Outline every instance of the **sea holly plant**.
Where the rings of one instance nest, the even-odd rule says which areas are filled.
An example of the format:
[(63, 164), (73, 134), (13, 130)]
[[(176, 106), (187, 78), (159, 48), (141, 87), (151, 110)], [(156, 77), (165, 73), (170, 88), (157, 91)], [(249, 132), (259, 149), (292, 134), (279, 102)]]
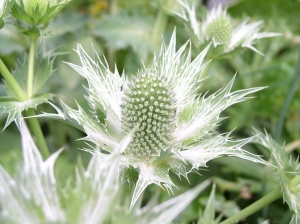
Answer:
[(86, 54), (80, 45), (76, 50), (80, 58), (82, 65), (68, 64), (88, 81), (87, 91), (89, 95), (86, 98), (90, 104), (91, 114), (78, 105), (78, 110), (72, 109), (63, 103), (64, 111), (60, 111), (56, 106), (59, 115), (44, 115), (68, 120), (83, 130), (87, 136), (83, 139), (93, 143), (96, 148), (101, 148), (104, 156), (113, 153), (113, 148), (131, 131), (135, 128), (132, 140), (125, 150), (121, 160), (121, 169), (120, 173), (123, 180), (136, 183), (131, 206), (133, 206), (147, 186), (151, 184), (156, 184), (171, 192), (174, 185), (168, 173), (172, 172), (181, 177), (188, 178), (187, 174), (200, 167), (205, 167), (207, 162), (221, 156), (235, 156), (255, 162), (268, 164), (261, 158), (242, 149), (244, 145), (251, 141), (254, 137), (238, 140), (233, 140), (228, 133), (221, 134), (216, 132), (215, 128), (223, 118), (219, 116), (223, 110), (232, 105), (248, 99), (247, 95), (263, 89), (263, 87), (253, 88), (231, 92), (234, 79), (223, 89), (209, 96), (197, 94), (199, 85), (203, 82), (201, 78), (201, 73), (206, 65), (203, 61), (209, 46), (192, 61), (190, 51), (187, 43), (176, 52), (176, 39), (174, 31), (168, 47), (163, 44), (159, 55), (155, 58), (152, 66), (143, 68), (129, 80), (125, 74), (120, 75), (117, 70), (111, 73), (105, 60), (101, 60), (95, 51), (94, 60)]
[(278, 192), (278, 197), (280, 197), (282, 192), (283, 199), (288, 205), (291, 210), (293, 211), (294, 215), (294, 219), (300, 221), (300, 165), (298, 159), (293, 158), (293, 156), (288, 154), (283, 146), (279, 145), (276, 141), (272, 139), (270, 135), (266, 134), (260, 134), (258, 139), (257, 137), (257, 142), (270, 150), (271, 154), (272, 163), (274, 164), (275, 171), (279, 181), (280, 185), (281, 192)]
[(257, 130), (255, 132), (258, 136), (255, 141), (259, 144), (270, 150), (271, 156), (271, 162), (274, 172), (278, 179), (278, 186), (272, 191), (254, 203), (244, 209), (238, 213), (229, 218), (224, 221), (220, 222), (220, 224), (228, 224), (235, 223), (246, 218), (251, 214), (258, 211), (269, 204), (282, 197), (284, 202), (288, 204), (292, 214), (290, 224), (295, 224), (299, 223), (300, 219), (300, 174), (300, 168), (298, 158), (296, 159), (291, 155), (288, 154), (283, 146), (279, 145), (269, 134), (265, 134), (261, 133)]
[(196, 15), (196, 4), (194, 3), (191, 5), (188, 1), (184, 0), (177, 0), (181, 7), (180, 11), (174, 13), (185, 21), (187, 27), (194, 44), (198, 46), (208, 41), (212, 41), (214, 47), (221, 46), (223, 47), (223, 53), (227, 53), (234, 50), (239, 47), (248, 48), (258, 53), (262, 54), (252, 45), (259, 39), (277, 36), (280, 34), (271, 32), (259, 32), (263, 23), (262, 21), (254, 22), (250, 23), (246, 20), (239, 24), (234, 19), (230, 17), (227, 12), (227, 8), (222, 8), (222, 5), (218, 5), (213, 7), (207, 14), (206, 18), (200, 22)]
[(76, 174), (76, 185), (67, 185), (64, 189), (60, 188), (58, 183), (54, 175), (54, 163), (63, 149), (57, 151), (44, 161), (29, 132), (23, 120), (18, 123), (22, 139), (23, 161), (15, 178), (11, 177), (1, 165), (0, 168), (0, 217), (1, 223), (21, 223), (28, 224), (51, 223), (89, 223), (93, 224), (104, 223), (123, 223), (126, 221), (129, 223), (171, 223), (192, 200), (210, 184), (209, 180), (205, 181), (192, 189), (176, 197), (157, 205), (157, 198), (150, 201), (146, 206), (142, 207), (140, 203), (130, 210), (128, 204), (130, 201), (124, 198), (126, 191), (122, 190), (118, 176), (118, 172), (121, 154), (126, 148), (132, 138), (132, 133), (130, 133), (117, 145), (109, 156), (105, 157), (98, 151), (94, 152), (87, 168), (85, 168), (79, 162)]
[[(6, 18), (9, 11), (14, 18), (14, 24), (18, 27), (19, 31), (28, 36), (30, 41), (29, 53), (21, 63), (17, 63), (15, 70), (11, 73), (7, 68), (3, 61), (0, 58), (0, 71), (5, 80), (6, 86), (6, 92), (7, 96), (0, 98), (0, 109), (8, 114), (8, 118), (4, 128), (5, 128), (13, 121), (17, 122), (25, 111), (26, 116), (34, 116), (36, 107), (41, 104), (52, 98), (52, 94), (48, 93), (42, 94), (39, 91), (53, 72), (53, 57), (52, 52), (48, 53), (41, 47), (42, 50), (37, 50), (37, 41), (41, 35), (43, 37), (43, 31), (47, 26), (50, 21), (69, 1), (63, 1), (19, 0), (13, 1), (9, 0), (1, 2), (2, 7), (0, 13), (1, 19)], [(49, 151), (45, 140), (37, 119), (34, 118), (29, 120), (30, 126), (36, 137), (40, 149), (45, 157), (49, 156)]]

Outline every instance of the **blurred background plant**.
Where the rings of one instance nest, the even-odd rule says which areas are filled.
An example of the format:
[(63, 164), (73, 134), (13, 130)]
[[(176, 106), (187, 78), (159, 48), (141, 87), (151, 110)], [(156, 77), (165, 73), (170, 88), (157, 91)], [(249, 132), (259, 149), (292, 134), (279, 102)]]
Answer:
[[(251, 136), (252, 126), (260, 130), (265, 129), (281, 145), (285, 142), (285, 149), (293, 157), (298, 157), (300, 148), (300, 104), (299, 73), (295, 70), (299, 63), (300, 29), (297, 20), (300, 8), (300, 2), (296, 0), (269, 0), (261, 1), (242, 0), (229, 2), (227, 13), (239, 24), (249, 18), (249, 22), (264, 21), (261, 31), (281, 33), (282, 36), (264, 39), (253, 44), (264, 56), (246, 48), (238, 49), (223, 55), (214, 56), (216, 51), (208, 54), (213, 58), (204, 74), (209, 77), (201, 88), (203, 92), (211, 93), (227, 85), (235, 73), (238, 73), (232, 90), (242, 89), (259, 86), (268, 86), (268, 88), (255, 94), (256, 99), (229, 107), (222, 115), (229, 116), (218, 129), (221, 133), (230, 131), (235, 128), (235, 137), (242, 138)], [(55, 93), (55, 99), (60, 99), (72, 108), (76, 108), (76, 101), (85, 109), (89, 108), (85, 99), (84, 79), (62, 61), (79, 64), (79, 58), (73, 50), (79, 42), (86, 51), (92, 55), (92, 46), (96, 49), (99, 55), (104, 54), (112, 71), (118, 68), (120, 75), (124, 68), (127, 74), (135, 74), (142, 65), (141, 60), (146, 66), (152, 62), (153, 51), (158, 53), (163, 35), (164, 40), (169, 40), (175, 26), (177, 35), (177, 45), (180, 46), (189, 39), (193, 39), (188, 28), (175, 12), (180, 12), (180, 4), (175, 0), (155, 0), (151, 1), (93, 0), (85, 1), (73, 0), (48, 24), (42, 30), (42, 38), (38, 39), (36, 47), (45, 46), (44, 52), (55, 51), (53, 65), (53, 73), (39, 91), (39, 93)], [(209, 177), (213, 177), (216, 186), (214, 200), (215, 213), (229, 217), (275, 188), (278, 181), (271, 168), (234, 158), (220, 158), (208, 163), (208, 170), (201, 170), (201, 176), (193, 173), (189, 174), (190, 183), (171, 174), (172, 181), (180, 188), (174, 190), (175, 194), (181, 193), (200, 183)], [(80, 157), (85, 167), (90, 159), (90, 154), (77, 149), (85, 147), (84, 142), (75, 140), (85, 136), (83, 132), (77, 130), (62, 122), (40, 118), (39, 122), (49, 148), (52, 153), (61, 147), (66, 147), (57, 160), (54, 171), (59, 185), (65, 186), (67, 179), (74, 174), (74, 169)], [(0, 31), (0, 57), (9, 70), (17, 70), (16, 61), (24, 62), (26, 58), (23, 52), (28, 52), (30, 40), (27, 36), (16, 28), (14, 19), (5, 12), (3, 19), (5, 25)], [(0, 164), (11, 174), (15, 173), (17, 164), (21, 159), (20, 135), (16, 126), (12, 123), (0, 135)], [(272, 223), (289, 223), (292, 216), (287, 204), (278, 201), (247, 218), (247, 223), (263, 223), (266, 219)], [(197, 220), (199, 215), (204, 212), (209, 196), (209, 190), (196, 200), (177, 218), (176, 223), (190, 223)], [(196, 17), (200, 22), (206, 19), (208, 4), (211, 8), (212, 1), (203, 2), (190, 0), (188, 3), (195, 6)], [(251, 152), (270, 158), (270, 152), (255, 145), (245, 147)], [(154, 186), (147, 189), (144, 195), (145, 203), (158, 188)], [(55, 112), (48, 104), (38, 105), (38, 111)], [(7, 114), (0, 112), (0, 126), (5, 127)], [(202, 50), (199, 46), (192, 44), (192, 50), (194, 58)], [(171, 197), (166, 192), (162, 192), (159, 199), (163, 201)], [(1, 96), (7, 95), (4, 81), (0, 91)]]

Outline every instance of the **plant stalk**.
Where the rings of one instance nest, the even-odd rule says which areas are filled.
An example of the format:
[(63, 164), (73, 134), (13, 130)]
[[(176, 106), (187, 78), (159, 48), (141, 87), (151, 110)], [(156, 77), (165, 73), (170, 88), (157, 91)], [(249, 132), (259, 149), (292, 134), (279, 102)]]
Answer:
[(293, 77), (291, 81), (289, 91), (285, 99), (284, 104), (280, 113), (279, 121), (275, 132), (274, 138), (277, 142), (280, 139), (284, 121), (285, 118), (288, 110), (289, 105), (293, 97), (295, 92), (298, 85), (298, 79), (300, 76), (300, 50), (299, 50), (297, 66)]
[(1, 59), (0, 60), (0, 72), (6, 81), (9, 86), (10, 86), (16, 95), (19, 100), (21, 101), (25, 101), (27, 99), (27, 95), (24, 92), (20, 86), (11, 74)]
[(35, 59), (36, 43), (37, 37), (33, 36), (30, 36), (30, 42), (29, 59), (28, 71), (27, 86), (27, 91), (29, 99), (31, 96), (32, 98), (33, 93), (33, 89), (34, 75), (34, 65)]
[[(165, 7), (166, 6), (170, 5), (173, 1), (174, 0), (166, 0), (164, 4), (160, 3), (160, 8), (156, 18), (151, 37), (152, 43), (155, 49), (158, 49), (160, 45), (160, 41), (165, 30), (167, 25), (168, 16), (165, 11), (166, 10)], [(151, 65), (153, 62), (153, 58), (152, 54), (149, 54), (147, 60), (147, 65)]]
[(290, 185), (295, 187), (300, 184), (300, 176), (297, 176), (295, 177), (291, 180)]
[[(38, 36), (34, 35), (28, 37), (30, 37), (30, 45), (28, 67), (27, 91), (29, 98), (33, 96), (33, 92), (34, 72), (35, 55), (36, 47), (36, 43)], [(36, 138), (37, 144), (43, 157), (43, 158), (47, 158), (50, 154), (42, 131), (37, 119), (35, 118), (31, 118), (29, 119), (28, 119), (31, 129), (33, 133)], [(26, 114), (28, 117), (32, 117), (36, 115), (34, 110), (35, 109), (31, 108), (27, 110)]]
[[(8, 84), (12, 89), (16, 95), (19, 101), (26, 101), (28, 98), (20, 86), (11, 74), (1, 59), (0, 60), (0, 71), (4, 78)], [(30, 118), (29, 121), (30, 126), (37, 140), (37, 144), (40, 150), (43, 157), (43, 158), (47, 158), (49, 155), (49, 151), (45, 140), (39, 124), (36, 118)], [(35, 111), (31, 108), (27, 110), (26, 115), (29, 116), (35, 116)], [(29, 63), (33, 63), (31, 62), (29, 61)]]
[(160, 45), (160, 40), (165, 29), (167, 24), (167, 19), (168, 17), (165, 12), (165, 10), (162, 5), (161, 8), (158, 13), (153, 30), (151, 38), (155, 47), (156, 47)]
[[(29, 118), (28, 121), (30, 125), (32, 132), (33, 132), (37, 142), (37, 144), (42, 156), (44, 159), (48, 158), (50, 154), (42, 131), (37, 119), (35, 118)], [(26, 115), (29, 117), (35, 116), (36, 115), (34, 110), (33, 108), (29, 108), (26, 112)]]
[(282, 195), (280, 188), (277, 188), (262, 198), (244, 209), (235, 215), (221, 222), (220, 224), (233, 224), (239, 222), (239, 221), (244, 219), (254, 213), (281, 197)]

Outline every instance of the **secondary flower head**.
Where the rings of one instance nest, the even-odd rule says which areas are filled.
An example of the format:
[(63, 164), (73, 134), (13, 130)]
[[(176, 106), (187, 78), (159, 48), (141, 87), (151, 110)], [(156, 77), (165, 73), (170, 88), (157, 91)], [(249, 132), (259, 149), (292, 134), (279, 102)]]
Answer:
[(11, 12), (14, 17), (20, 20), (22, 20), (28, 23), (28, 24), (37, 25), (43, 25), (48, 24), (53, 17), (71, 0), (16, 0), (16, 1), (12, 8)]
[(186, 0), (178, 0), (181, 7), (181, 13), (175, 13), (187, 22), (187, 25), (193, 33), (194, 41), (198, 46), (208, 40), (213, 42), (214, 47), (220, 45), (224, 46), (224, 52), (226, 53), (231, 51), (238, 47), (244, 47), (249, 48), (258, 53), (260, 53), (253, 45), (256, 41), (260, 39), (269, 37), (278, 36), (278, 33), (266, 32), (259, 32), (261, 28), (262, 21), (250, 23), (249, 24), (247, 20), (239, 24), (227, 14), (227, 9), (219, 5), (215, 6), (212, 10), (207, 13), (207, 17), (201, 22), (198, 21), (196, 17), (195, 5), (190, 6)]
[(130, 132), (113, 151), (110, 155), (105, 157), (96, 150), (93, 154), (87, 170), (80, 163), (76, 173), (76, 185), (69, 184), (62, 189), (54, 176), (54, 164), (62, 149), (53, 154), (45, 161), (43, 161), (39, 151), (35, 145), (24, 122), (20, 121), (19, 125), (22, 137), (23, 161), (16, 178), (12, 178), (0, 164), (0, 217), (1, 223), (33, 224), (48, 223), (67, 223), (78, 224), (87, 223), (91, 224), (108, 223), (119, 223), (121, 224), (126, 222), (135, 224), (144, 223), (171, 223), (194, 198), (210, 184), (210, 181), (206, 181), (192, 189), (172, 199), (157, 205), (155, 199), (142, 208), (135, 206), (130, 212), (128, 208), (130, 200), (123, 197), (130, 196), (121, 188), (117, 175), (119, 167), (120, 158), (120, 154), (128, 144), (131, 138)]
[(152, 66), (143, 68), (129, 80), (125, 74), (119, 75), (116, 68), (114, 74), (110, 71), (106, 62), (101, 60), (95, 51), (95, 59), (90, 58), (79, 45), (77, 49), (82, 65), (69, 64), (88, 81), (88, 94), (87, 99), (92, 110), (92, 113), (85, 112), (79, 105), (79, 110), (74, 110), (63, 104), (65, 111), (58, 114), (60, 118), (67, 119), (83, 129), (87, 135), (84, 139), (93, 142), (97, 148), (110, 152), (128, 132), (133, 131), (132, 140), (125, 150), (122, 159), (122, 168), (120, 174), (125, 181), (137, 181), (132, 203), (134, 204), (140, 194), (148, 185), (153, 183), (164, 187), (169, 190), (174, 186), (169, 176), (169, 171), (186, 178), (189, 172), (202, 166), (206, 166), (206, 162), (223, 155), (236, 156), (256, 162), (264, 162), (259, 157), (246, 152), (241, 147), (253, 138), (235, 141), (231, 140), (228, 134), (217, 134), (215, 128), (221, 120), (220, 113), (229, 106), (247, 99), (246, 95), (260, 90), (263, 88), (253, 88), (230, 93), (233, 80), (222, 90), (207, 97), (198, 95), (199, 85), (201, 81), (201, 73), (206, 64), (202, 64), (209, 46), (191, 62), (191, 53), (186, 44), (176, 51), (176, 41), (174, 32), (168, 47), (163, 44), (160, 54), (156, 57)]

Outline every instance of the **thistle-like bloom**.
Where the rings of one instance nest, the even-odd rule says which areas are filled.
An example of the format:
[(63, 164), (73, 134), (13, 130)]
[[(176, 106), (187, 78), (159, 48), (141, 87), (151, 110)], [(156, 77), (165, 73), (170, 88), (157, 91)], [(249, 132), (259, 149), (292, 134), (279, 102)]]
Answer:
[(87, 223), (91, 224), (108, 223), (120, 224), (127, 223), (139, 224), (140, 223), (171, 223), (194, 198), (211, 183), (206, 181), (185, 193), (156, 206), (156, 199), (152, 200), (147, 206), (141, 208), (137, 205), (129, 212), (129, 206), (130, 198), (122, 191), (118, 177), (120, 154), (126, 147), (131, 139), (131, 134), (124, 138), (119, 145), (115, 148), (113, 153), (104, 158), (102, 154), (95, 150), (87, 170), (79, 164), (76, 175), (76, 185), (68, 185), (63, 189), (59, 188), (54, 175), (53, 167), (55, 162), (61, 151), (60, 150), (53, 154), (45, 161), (43, 161), (39, 151), (36, 147), (24, 123), (20, 122), (19, 126), (22, 135), (23, 163), (20, 168), (17, 176), (13, 179), (0, 165), (0, 223), (29, 224), (54, 223), (67, 223), (78, 224)]
[(14, 17), (20, 20), (26, 21), (28, 24), (39, 25), (43, 25), (49, 23), (52, 18), (71, 0), (16, 0), (16, 1), (12, 8), (11, 12)]
[(106, 62), (102, 62), (95, 51), (95, 59), (90, 58), (79, 45), (77, 49), (82, 65), (69, 64), (88, 81), (87, 90), (89, 94), (87, 97), (92, 113), (85, 112), (79, 105), (79, 110), (74, 110), (63, 104), (65, 111), (61, 111), (56, 107), (58, 115), (45, 115), (66, 119), (81, 127), (87, 134), (85, 139), (94, 143), (97, 147), (111, 153), (128, 132), (136, 128), (131, 142), (125, 150), (122, 160), (122, 168), (120, 173), (124, 181), (137, 181), (132, 202), (133, 205), (138, 197), (148, 185), (153, 183), (170, 190), (174, 185), (169, 176), (170, 171), (180, 176), (186, 177), (189, 172), (200, 167), (205, 167), (208, 161), (224, 155), (235, 156), (257, 162), (265, 163), (260, 157), (244, 151), (241, 147), (253, 139), (251, 138), (235, 141), (229, 137), (230, 133), (222, 134), (217, 134), (215, 128), (222, 119), (219, 114), (229, 106), (247, 99), (246, 95), (260, 90), (263, 88), (252, 88), (234, 92), (230, 92), (233, 80), (223, 89), (209, 96), (199, 96), (198, 92), (201, 81), (201, 73), (204, 67), (203, 60), (209, 46), (191, 62), (191, 53), (186, 44), (176, 51), (176, 44), (174, 33), (168, 47), (163, 44), (161, 52), (154, 60), (152, 67), (141, 69), (138, 74), (129, 79), (125, 74), (119, 75), (116, 68), (114, 74), (110, 71)]
[(174, 13), (185, 20), (190, 31), (192, 31), (192, 38), (197, 45), (201, 44), (208, 40), (213, 42), (214, 47), (220, 45), (224, 45), (224, 52), (226, 53), (233, 50), (238, 47), (242, 47), (249, 48), (254, 51), (261, 54), (253, 45), (259, 39), (277, 36), (279, 35), (278, 33), (266, 32), (259, 32), (263, 23), (262, 21), (250, 23), (249, 24), (247, 20), (238, 25), (227, 13), (227, 9), (219, 5), (213, 8), (208, 13), (206, 18), (201, 22), (198, 21), (196, 17), (196, 10), (195, 5), (190, 6), (186, 0), (178, 0), (181, 7), (181, 13)]

